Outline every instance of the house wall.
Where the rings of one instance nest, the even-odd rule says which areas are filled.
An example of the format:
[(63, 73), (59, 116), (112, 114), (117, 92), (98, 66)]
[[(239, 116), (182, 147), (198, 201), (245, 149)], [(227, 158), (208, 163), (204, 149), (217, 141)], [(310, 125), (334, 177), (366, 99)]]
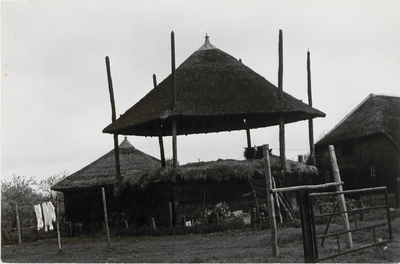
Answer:
[[(95, 223), (99, 223), (97, 229), (101, 229), (104, 221), (104, 211), (101, 187), (97, 187), (99, 188), (85, 189), (86, 190), (78, 189), (63, 192), (64, 196), (65, 212), (65, 222), (80, 223), (82, 224), (84, 229), (90, 224)], [(105, 188), (106, 192), (107, 210), (109, 212), (113, 212), (116, 207), (116, 202), (113, 196), (112, 192), (113, 190), (111, 185)]]
[[(344, 183), (344, 189), (351, 189), (382, 186), (388, 186), (388, 193), (399, 193), (399, 183), (397, 179), (400, 175), (400, 151), (384, 134), (377, 134), (372, 136), (351, 140), (334, 143), (335, 152), (342, 180)], [(327, 145), (316, 145), (316, 157), (317, 167), (320, 173), (319, 178), (319, 182), (324, 182), (333, 181), (333, 174)]]
[(174, 187), (174, 201), (176, 213), (176, 218), (179, 225), (183, 224), (183, 214), (187, 221), (198, 218), (205, 208), (209, 210), (214, 209), (215, 205), (220, 202), (224, 202), (228, 204), (230, 210), (233, 211), (239, 210), (248, 211), (252, 208), (250, 205), (254, 199), (249, 199), (243, 198), (243, 195), (252, 191), (250, 184), (247, 180), (236, 180), (232, 180), (228, 182), (224, 181), (219, 183), (215, 182), (205, 182), (201, 181), (194, 184), (186, 182), (178, 182)]
[[(157, 227), (171, 227), (170, 205), (172, 209), (172, 225), (183, 225), (183, 215), (187, 221), (198, 218), (204, 210), (204, 206), (209, 210), (213, 209), (217, 203), (223, 202), (227, 203), (231, 211), (240, 210), (248, 213), (256, 205), (252, 194), (242, 197), (252, 192), (252, 188), (247, 178), (241, 179), (232, 177), (229, 181), (225, 180), (218, 181), (212, 180), (179, 180), (173, 183), (169, 182), (161, 182), (153, 183), (143, 188), (139, 186), (133, 186), (126, 188), (117, 200), (113, 195), (113, 185), (106, 187), (107, 210), (110, 228), (124, 228), (126, 220), (129, 226), (135, 226), (139, 228), (144, 225), (149, 226), (153, 217)], [(101, 186), (87, 190), (79, 189), (64, 192), (66, 221), (76, 223), (82, 223), (84, 231), (95, 225), (96, 230), (102, 229), (102, 224), (104, 220), (104, 213)], [(275, 176), (277, 187), (298, 183), (299, 175)], [(261, 184), (261, 188), (265, 188), (264, 174), (253, 176)], [(266, 197), (256, 196), (266, 201)]]
[[(170, 204), (172, 207), (172, 217), (173, 225), (183, 225), (183, 215), (188, 220), (199, 218), (200, 213), (204, 210), (204, 201), (207, 209), (213, 209), (216, 204), (220, 202), (226, 202), (232, 211), (241, 209), (244, 210), (250, 209), (250, 204), (253, 199), (244, 199), (242, 196), (252, 190), (248, 182), (237, 180), (239, 181), (221, 182), (221, 183), (201, 181), (197, 182), (177, 182), (173, 185), (169, 183), (160, 182), (149, 186), (145, 189), (138, 187), (126, 190), (117, 201), (113, 195), (112, 188), (106, 189), (107, 210), (108, 214), (110, 228), (123, 228), (125, 225), (124, 221), (127, 220), (129, 226), (133, 225), (138, 227), (151, 224), (151, 218), (154, 218), (157, 227), (171, 227)], [(67, 222), (82, 223), (84, 231), (89, 229), (92, 224), (96, 225), (96, 230), (101, 229), (104, 221), (104, 211), (102, 201), (101, 188), (92, 190), (76, 190), (72, 192), (64, 192), (65, 201), (66, 219)]]

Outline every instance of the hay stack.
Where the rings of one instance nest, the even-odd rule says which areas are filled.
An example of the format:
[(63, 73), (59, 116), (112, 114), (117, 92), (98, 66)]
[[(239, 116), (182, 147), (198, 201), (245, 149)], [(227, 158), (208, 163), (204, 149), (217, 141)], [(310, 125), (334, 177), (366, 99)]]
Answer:
[[(247, 180), (249, 176), (256, 179), (264, 179), (264, 167), (263, 160), (233, 160), (229, 159), (225, 160), (220, 159), (215, 161), (190, 163), (180, 166), (178, 170), (177, 177), (178, 181), (184, 181), (188, 183), (202, 181), (220, 183), (235, 180)], [(172, 181), (172, 167), (167, 167), (143, 173), (137, 177), (124, 177), (123, 184), (126, 186), (146, 188), (151, 184), (159, 182), (167, 182)], [(302, 178), (302, 177), (309, 176), (313, 177), (318, 175), (318, 171), (316, 167), (293, 161), (287, 159), (286, 164), (286, 175), (289, 175)], [(281, 174), (279, 157), (275, 156), (270, 156), (271, 169), (273, 176), (279, 177)]]

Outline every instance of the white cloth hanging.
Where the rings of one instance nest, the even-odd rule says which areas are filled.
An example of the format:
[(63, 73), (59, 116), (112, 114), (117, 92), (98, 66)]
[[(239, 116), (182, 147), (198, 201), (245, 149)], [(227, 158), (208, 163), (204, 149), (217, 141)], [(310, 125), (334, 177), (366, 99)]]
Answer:
[[(48, 211), (50, 218), (50, 223), (55, 222), (56, 220), (56, 218), (55, 209), (53, 205), (50, 201), (48, 202), (47, 203)], [(53, 227), (51, 223), (50, 226), (50, 230), (53, 230)]]
[(42, 229), (44, 226), (43, 220), (42, 213), (41, 205), (39, 204), (35, 205), (34, 204), (34, 208), (37, 220), (37, 226), (38, 230)]
[(42, 204), (44, 217), (45, 227), (45, 231), (47, 231), (47, 227), (49, 230), (53, 230), (54, 228), (52, 224), (53, 221), (56, 221), (56, 217), (54, 207), (51, 202), (45, 202)]
[(42, 203), (43, 214), (44, 224), (44, 228), (47, 233), (48, 230), (49, 223), (50, 221), (51, 223), (50, 218), (48, 214), (48, 210), (46, 202)]

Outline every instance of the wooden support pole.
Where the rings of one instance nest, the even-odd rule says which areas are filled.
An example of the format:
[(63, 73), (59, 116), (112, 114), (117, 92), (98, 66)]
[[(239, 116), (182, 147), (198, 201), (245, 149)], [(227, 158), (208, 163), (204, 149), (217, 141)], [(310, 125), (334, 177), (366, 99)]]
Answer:
[(169, 206), (170, 218), (170, 226), (172, 229), (173, 225), (173, 215), (172, 202), (169, 202)]
[[(341, 182), (341, 179), (339, 169), (337, 163), (334, 147), (333, 145), (329, 145), (328, 148), (334, 176), (335, 182)], [(339, 194), (337, 197), (340, 211), (343, 212), (347, 211), (346, 206), (344, 195), (345, 194)], [(341, 214), (343, 225), (345, 231), (349, 231), (351, 230), (347, 213), (345, 213)], [(346, 245), (348, 249), (351, 249), (353, 246), (352, 236), (351, 232), (349, 232), (345, 234)], [(340, 192), (343, 191), (342, 185), (340, 185), (336, 187), (336, 191)]]
[[(114, 136), (114, 152), (115, 160), (116, 174), (114, 190), (114, 196), (117, 196), (116, 197), (120, 195), (120, 189), (121, 177), (120, 166), (119, 153), (118, 134), (114, 132), (113, 138)], [(107, 55), (106, 58), (106, 65), (109, 89), (112, 114), (112, 122), (116, 122), (116, 115), (115, 102), (114, 98), (112, 81), (110, 67), (109, 57)]]
[[(176, 96), (176, 83), (175, 62), (175, 46), (174, 33), (172, 30), (171, 35), (171, 57), (172, 79), (172, 92), (173, 96), (172, 105), (172, 115), (176, 114), (174, 113), (176, 106), (177, 99)], [(176, 118), (177, 117), (173, 116), (172, 125), (172, 134), (173, 156), (173, 181), (176, 181), (177, 161), (177, 127)]]
[(58, 242), (59, 250), (59, 254), (63, 254), (62, 249), (60, 233), (59, 220), (59, 205), (60, 207), (59, 200), (59, 196), (57, 193), (57, 207), (56, 214), (57, 212), (56, 219), (57, 228)]
[(298, 191), (297, 196), (298, 194), (298, 199), (300, 206), (300, 210), (302, 230), (303, 246), (305, 263), (315, 263), (315, 252), (313, 235), (311, 226), (312, 224), (311, 222), (310, 203), (308, 190), (303, 189), (303, 190)]
[[(163, 142), (162, 131), (162, 126), (161, 124), (160, 131), (160, 135), (158, 136), (159, 140), (160, 151), (161, 165), (164, 169), (166, 165), (165, 160), (164, 146)], [(155, 89), (157, 87), (157, 83), (156, 76), (157, 75), (153, 74), (153, 84)]]
[[(279, 61), (278, 78), (279, 100), (280, 105), (281, 109), (282, 109), (284, 105), (283, 100), (283, 35), (282, 30), (279, 30)], [(285, 147), (285, 123), (284, 118), (282, 115), (279, 119), (279, 135), (280, 155), (281, 167), (283, 171), (286, 171)]]
[(15, 205), (16, 209), (16, 222), (17, 226), (18, 240), (18, 244), (20, 245), (22, 244), (21, 231), (19, 216), (18, 208), (18, 204), (16, 201)]
[(275, 257), (279, 255), (279, 251), (277, 237), (277, 227), (275, 215), (274, 204), (274, 199), (272, 191), (271, 193), (272, 187), (272, 181), (271, 168), (269, 154), (269, 145), (263, 145), (264, 165), (265, 174), (266, 180), (266, 187), (268, 204), (269, 218), (271, 234), (271, 242), (273, 257)]
[[(280, 206), (279, 202), (278, 195), (277, 193), (274, 193), (274, 196), (277, 207), (277, 211), (280, 223), (283, 223), (282, 215), (280, 210)], [(276, 184), (274, 178), (275, 177), (271, 177), (272, 183), (272, 188), (274, 189), (276, 188)]]
[(71, 238), (73, 236), (72, 231), (72, 224), (70, 220), (69, 223), (69, 233)]
[(251, 145), (251, 141), (250, 128), (248, 122), (247, 118), (246, 120), (245, 118), (246, 128), (247, 142), (247, 146), (249, 150), (252, 146)]
[[(313, 120), (311, 117), (308, 121), (309, 133), (309, 137), (310, 157), (312, 164), (312, 165), (316, 165), (315, 159), (314, 146), (314, 141), (313, 124)], [(308, 50), (307, 55), (307, 78), (308, 102), (309, 106), (313, 107), (312, 106), (312, 98), (311, 81), (311, 77), (310, 58), (310, 53)]]
[(172, 122), (172, 133), (173, 139), (172, 137), (173, 153), (173, 179), (174, 183), (176, 181), (177, 167), (177, 123), (175, 119)]
[[(160, 133), (162, 135), (159, 135), (159, 141), (160, 151), (161, 161), (161, 165), (164, 169), (166, 166), (166, 164), (164, 151), (164, 147), (162, 134)], [(162, 130), (162, 128), (159, 129)]]
[(279, 57), (278, 74), (278, 81), (279, 95), (279, 99), (280, 103), (282, 103), (283, 93), (283, 34), (282, 30), (279, 30), (279, 34), (278, 53)]
[(102, 195), (104, 211), (104, 217), (106, 230), (107, 234), (108, 248), (110, 248), (110, 236), (108, 222), (107, 210), (106, 201), (105, 190), (103, 186), (102, 188)]

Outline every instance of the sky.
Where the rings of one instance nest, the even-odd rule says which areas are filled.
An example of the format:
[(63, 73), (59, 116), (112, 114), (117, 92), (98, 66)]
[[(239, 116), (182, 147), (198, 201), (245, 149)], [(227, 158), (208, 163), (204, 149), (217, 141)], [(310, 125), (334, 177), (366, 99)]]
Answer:
[[(262, 0), (133, 0), (121, 1), (1, 1), (1, 179), (9, 181), (13, 175), (35, 177), (38, 181), (63, 172), (72, 174), (113, 149), (113, 136), (101, 132), (111, 121), (111, 109), (106, 72), (105, 57), (109, 55), (117, 115), (122, 114), (149, 92), (153, 87), (152, 75), (156, 74), (159, 83), (171, 73), (170, 33), (175, 31), (176, 67), (203, 45), (207, 33), (213, 45), (236, 58), (275, 85), (278, 78), (278, 43), (279, 29), (283, 31), (283, 90), (307, 104), (307, 50), (311, 55), (311, 67), (313, 106), (326, 114), (325, 118), (314, 119), (314, 137), (316, 142), (370, 94), (400, 95), (400, 1), (341, 0), (337, 1), (312, 0), (308, 1)], [(179, 136), (177, 140), (178, 160), (180, 164), (221, 159), (243, 159), (243, 150), (247, 146), (246, 131), (241, 131)], [(286, 125), (286, 157), (296, 160), (298, 154), (307, 154), (309, 149), (307, 120)], [(251, 129), (252, 145), (270, 144), (273, 154), (279, 155), (279, 127)], [(140, 150), (156, 158), (160, 157), (158, 138), (127, 136), (130, 143)], [(172, 158), (172, 137), (164, 137), (165, 157)], [(119, 136), (120, 143), (125, 136)]]

